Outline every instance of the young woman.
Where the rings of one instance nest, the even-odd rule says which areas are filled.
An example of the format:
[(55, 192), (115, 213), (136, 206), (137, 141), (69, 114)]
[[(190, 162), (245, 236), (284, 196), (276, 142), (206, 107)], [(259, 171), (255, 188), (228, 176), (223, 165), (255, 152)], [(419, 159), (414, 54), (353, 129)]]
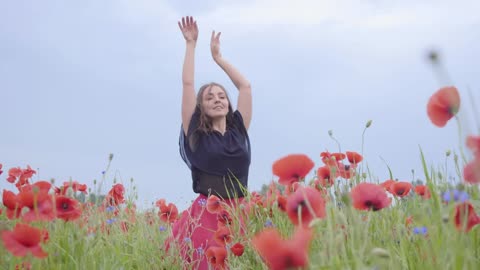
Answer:
[(234, 110), (224, 87), (217, 83), (209, 83), (201, 87), (196, 96), (194, 85), (194, 56), (198, 33), (197, 23), (190, 17), (185, 17), (178, 24), (186, 42), (186, 50), (183, 68), (182, 127), (179, 144), (181, 156), (190, 169), (193, 183), (193, 191), (199, 195), (188, 210), (184, 211), (179, 219), (173, 226), (173, 235), (179, 245), (184, 260), (191, 263), (189, 269), (209, 269), (205, 254), (209, 247), (217, 245), (213, 239), (213, 235), (217, 229), (217, 215), (209, 212), (205, 209), (206, 201), (210, 195), (215, 195), (227, 203), (233, 206), (246, 195), (251, 154), (248, 130), (252, 115), (252, 99), (250, 83), (229, 63), (222, 56), (220, 52), (220, 33), (212, 32), (210, 48), (213, 59), (226, 73), (238, 90), (238, 98), (237, 109)]

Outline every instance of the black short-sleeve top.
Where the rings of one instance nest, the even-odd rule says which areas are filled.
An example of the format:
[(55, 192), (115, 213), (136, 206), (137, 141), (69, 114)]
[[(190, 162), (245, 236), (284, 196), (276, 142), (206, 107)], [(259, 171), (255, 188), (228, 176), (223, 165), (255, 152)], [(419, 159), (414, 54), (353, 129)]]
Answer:
[(237, 110), (227, 115), (227, 126), (224, 135), (217, 131), (205, 132), (198, 129), (200, 121), (200, 111), (198, 106), (193, 114), (189, 125), (187, 135), (181, 128), (179, 144), (181, 156), (192, 172), (193, 188), (193, 192), (203, 194), (207, 196), (213, 194), (223, 197), (244, 197), (248, 183), (248, 176), (251, 159), (251, 150), (249, 137), (243, 121), (241, 113)]

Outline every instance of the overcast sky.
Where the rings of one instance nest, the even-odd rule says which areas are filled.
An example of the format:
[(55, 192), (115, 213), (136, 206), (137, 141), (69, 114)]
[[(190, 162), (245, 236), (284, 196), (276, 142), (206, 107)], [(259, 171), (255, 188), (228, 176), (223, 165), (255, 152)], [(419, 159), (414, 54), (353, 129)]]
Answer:
[[(179, 156), (178, 139), (181, 123), (181, 75), (185, 44), (176, 22), (183, 16), (192, 15), (197, 19), (200, 32), (196, 55), (196, 90), (204, 83), (215, 81), (226, 86), (233, 103), (236, 104), (236, 90), (225, 74), (211, 59), (209, 41), (212, 30), (221, 31), (221, 53), (251, 81), (253, 94), (253, 117), (249, 132), (253, 150), (249, 186), (251, 192), (272, 181), (271, 165), (277, 159), (290, 153), (306, 153), (321, 167), (319, 155), (323, 150), (338, 151), (336, 144), (327, 134), (330, 129), (341, 144), (341, 151), (361, 151), (362, 132), (366, 122), (371, 119), (374, 124), (366, 131), (364, 156), (378, 181), (388, 180), (388, 171), (382, 158), (388, 163), (397, 179), (411, 181), (413, 168), (416, 178), (422, 178), (419, 145), (424, 149), (428, 162), (436, 166), (444, 164), (445, 151), (459, 146), (456, 122), (451, 122), (443, 129), (435, 128), (426, 117), (426, 104), (430, 95), (442, 86), (453, 84), (459, 88), (462, 98), (461, 116), (464, 133), (480, 132), (473, 119), (472, 100), (480, 106), (480, 75), (478, 67), (480, 56), (480, 1), (472, 0), (449, 1), (309, 0), (286, 1), (278, 0), (218, 1), (117, 0), (99, 1), (0, 1), (0, 159), (5, 171), (12, 167), (29, 165), (39, 171), (34, 180), (55, 179), (60, 183), (73, 179), (93, 187), (93, 179), (100, 180), (111, 152), (114, 158), (107, 174), (104, 191), (111, 186), (114, 176), (130, 190), (131, 177), (138, 191), (138, 205), (148, 205), (162, 197), (184, 209), (196, 195), (192, 192), (190, 172)], [(432, 49), (439, 51), (449, 76), (439, 76), (426, 60), (427, 52)], [(0, 188), (14, 189), (5, 179), (6, 171), (0, 178)], [(474, 98), (468, 101), (469, 90)]]

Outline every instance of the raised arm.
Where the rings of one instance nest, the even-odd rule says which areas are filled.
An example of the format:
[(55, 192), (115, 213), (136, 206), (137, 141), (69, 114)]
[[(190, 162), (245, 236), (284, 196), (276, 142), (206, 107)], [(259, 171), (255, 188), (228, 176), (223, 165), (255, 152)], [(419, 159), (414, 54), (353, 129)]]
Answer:
[(183, 88), (182, 101), (182, 125), (185, 135), (187, 134), (190, 121), (195, 109), (196, 105), (196, 99), (194, 81), (194, 63), (195, 49), (198, 36), (198, 29), (196, 21), (193, 20), (193, 17), (187, 17), (186, 18), (182, 17), (182, 21), (178, 23), (181, 31), (186, 41), (186, 49), (184, 62), (183, 66), (182, 77)]
[(248, 129), (251, 121), (252, 113), (252, 100), (251, 87), (250, 83), (239, 71), (223, 58), (220, 52), (220, 31), (216, 36), (213, 30), (211, 40), (211, 48), (212, 56), (214, 60), (225, 72), (239, 91), (238, 101), (237, 106), (237, 110), (241, 113), (246, 129)]

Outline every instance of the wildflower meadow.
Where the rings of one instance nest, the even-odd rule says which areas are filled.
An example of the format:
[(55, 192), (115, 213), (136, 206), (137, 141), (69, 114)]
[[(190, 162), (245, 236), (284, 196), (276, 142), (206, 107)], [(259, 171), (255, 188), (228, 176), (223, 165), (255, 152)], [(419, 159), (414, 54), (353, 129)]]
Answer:
[[(194, 254), (193, 258), (207, 257), (212, 269), (480, 269), (480, 200), (480, 134), (468, 134), (457, 150), (445, 153), (445, 162), (456, 167), (456, 172), (446, 171), (447, 167), (428, 164), (420, 147), (418, 157), (423, 166), (422, 181), (413, 182), (402, 179), (395, 179), (393, 174), (372, 175), (360, 148), (343, 152), (325, 151), (312, 158), (299, 152), (280, 157), (269, 168), (277, 178), (260, 191), (249, 191), (246, 197), (236, 200), (234, 207), (214, 195), (199, 203), (205, 211), (217, 215), (218, 229), (215, 234), (216, 245), (205, 250), (192, 248), (190, 238), (171, 240), (172, 224), (187, 212), (179, 211), (174, 203), (160, 198), (151, 209), (142, 210), (136, 209), (134, 189), (106, 178), (90, 187), (79, 181), (60, 182), (43, 180), (33, 181), (36, 171), (29, 166), (7, 168), (0, 165), (0, 181), (11, 182), (11, 189), (3, 189), (0, 210), (0, 269), (192, 269), (196, 262), (181, 259), (180, 250)], [(453, 121), (459, 121), (457, 115), (462, 103), (456, 86), (444, 86), (433, 92), (423, 117), (428, 117), (432, 124), (440, 128)], [(108, 194), (96, 193), (99, 184), (108, 185)], [(365, 130), (373, 123), (368, 120)]]

